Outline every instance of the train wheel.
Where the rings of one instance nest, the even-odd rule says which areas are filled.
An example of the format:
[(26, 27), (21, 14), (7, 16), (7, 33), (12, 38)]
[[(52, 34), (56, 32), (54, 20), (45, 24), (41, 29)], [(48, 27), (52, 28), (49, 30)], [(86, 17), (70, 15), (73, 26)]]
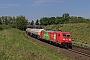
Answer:
[(72, 43), (70, 43), (69, 46), (69, 48), (73, 49), (72, 48)]
[(67, 50), (68, 48), (68, 44), (65, 44), (64, 48), (65, 47)]
[(40, 36), (37, 36), (37, 39), (40, 39)]

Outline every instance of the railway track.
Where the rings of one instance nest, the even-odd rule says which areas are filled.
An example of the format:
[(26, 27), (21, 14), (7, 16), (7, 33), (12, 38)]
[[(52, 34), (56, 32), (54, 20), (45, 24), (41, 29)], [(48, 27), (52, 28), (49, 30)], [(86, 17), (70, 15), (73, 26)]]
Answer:
[(70, 52), (72, 49), (73, 53), (75, 50), (77, 54), (78, 53), (82, 55), (84, 55), (90, 57), (90, 49), (85, 48), (77, 46), (74, 46), (73, 44), (73, 48), (70, 50), (69, 48)]
[(56, 51), (69, 57), (74, 59), (75, 60), (80, 60), (78, 59), (83, 60), (90, 60), (90, 50), (88, 50), (74, 46), (72, 47), (74, 48), (70, 49), (58, 48), (57, 46), (43, 42), (40, 40), (38, 40), (29, 36), (26, 34), (25, 35), (26, 37), (31, 38), (35, 41), (41, 44), (48, 46), (52, 49)]
[(70, 51), (80, 54), (85, 56), (90, 57), (90, 54), (86, 53), (86, 52), (81, 50), (80, 52), (80, 50), (72, 49), (67, 49)]

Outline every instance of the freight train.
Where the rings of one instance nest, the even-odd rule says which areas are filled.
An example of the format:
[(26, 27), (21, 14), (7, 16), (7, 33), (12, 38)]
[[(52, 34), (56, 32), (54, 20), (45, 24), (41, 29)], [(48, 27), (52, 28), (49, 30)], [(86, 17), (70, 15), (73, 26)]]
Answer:
[(46, 30), (42, 29), (36, 29), (32, 28), (34, 29), (31, 28), (27, 28), (26, 31), (27, 35), (28, 35), (35, 38), (44, 40), (55, 43), (56, 44), (62, 47), (68, 48), (72, 48), (72, 40), (70, 34), (70, 32), (62, 32), (61, 30), (55, 31)]

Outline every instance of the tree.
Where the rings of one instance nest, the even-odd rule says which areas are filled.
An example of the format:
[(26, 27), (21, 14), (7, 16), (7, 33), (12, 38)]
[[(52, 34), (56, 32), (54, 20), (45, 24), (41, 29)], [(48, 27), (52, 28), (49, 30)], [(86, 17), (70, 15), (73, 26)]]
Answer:
[(20, 15), (22, 16), (17, 16), (16, 19), (15, 24), (16, 28), (21, 29), (19, 30), (24, 30), (27, 26), (27, 21), (25, 17), (25, 16)]
[(43, 25), (50, 25), (51, 24), (50, 19), (51, 18), (45, 17), (40, 19), (40, 24)]
[(35, 25), (39, 25), (39, 20), (37, 18)]
[(2, 23), (1, 17), (0, 16), (0, 26)]
[(32, 25), (34, 25), (34, 21), (32, 19), (31, 24)]
[(78, 22), (81, 23), (85, 23), (86, 20), (82, 17), (78, 17)]
[(13, 15), (12, 19), (11, 24), (13, 28), (17, 28), (16, 27), (15, 25), (16, 19)]
[(11, 24), (12, 24), (13, 20), (13, 17), (9, 16), (7, 17), (8, 19), (8, 23)]
[(3, 24), (5, 24), (5, 20), (4, 16), (1, 17), (2, 23)]
[(12, 20), (12, 17), (8, 16), (2, 16), (1, 18), (2, 24), (10, 25)]
[(55, 24), (63, 24), (64, 22), (63, 23), (63, 18), (61, 17), (56, 17), (55, 22)]
[(6, 17), (5, 15), (5, 24), (8, 25), (7, 15)]
[(29, 23), (28, 21), (27, 25), (31, 25), (30, 21)]
[(48, 20), (50, 21), (50, 25), (55, 24), (55, 19), (57, 18), (53, 17), (52, 17)]
[(71, 16), (69, 20), (69, 23), (78, 23), (78, 18), (75, 16)]
[(68, 13), (64, 13), (62, 16), (63, 20), (64, 23), (68, 23), (69, 21), (70, 16), (69, 15)]

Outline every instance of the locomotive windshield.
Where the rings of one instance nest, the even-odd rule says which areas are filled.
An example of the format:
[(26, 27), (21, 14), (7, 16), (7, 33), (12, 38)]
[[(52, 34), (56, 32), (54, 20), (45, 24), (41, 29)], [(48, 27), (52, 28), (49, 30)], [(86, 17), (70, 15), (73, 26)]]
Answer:
[(63, 34), (64, 37), (70, 37), (70, 34)]

